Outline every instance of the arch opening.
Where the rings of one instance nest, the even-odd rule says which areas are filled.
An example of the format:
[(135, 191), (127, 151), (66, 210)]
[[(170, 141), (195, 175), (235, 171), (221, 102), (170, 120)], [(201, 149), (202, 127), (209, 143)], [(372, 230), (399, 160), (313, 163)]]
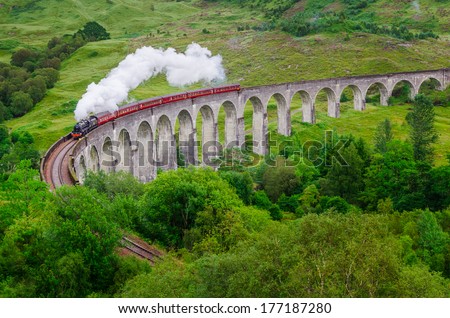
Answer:
[(220, 144), (222, 149), (229, 149), (238, 146), (238, 137), (237, 114), (236, 107), (233, 103), (229, 101), (225, 101), (219, 108), (218, 121), (217, 128), (218, 126), (218, 140)]
[(197, 140), (201, 140), (198, 153), (198, 157), (200, 164), (210, 166), (214, 166), (214, 162), (220, 152), (220, 146), (217, 139), (217, 124), (215, 120), (213, 111), (209, 105), (203, 105), (199, 110), (197, 114), (197, 120), (196, 124), (197, 130)]
[(429, 97), (432, 101), (433, 105), (438, 106), (450, 106), (450, 86), (444, 89), (444, 87), (441, 82), (434, 78), (428, 78), (420, 84), (418, 93), (423, 94)]
[(387, 106), (388, 104), (389, 93), (386, 87), (383, 83), (377, 82), (376, 83), (372, 83), (367, 89), (365, 95), (365, 99), (366, 103), (370, 103), (374, 105), (376, 105)]
[(195, 132), (192, 118), (189, 112), (183, 109), (178, 115), (175, 125), (175, 130), (176, 132), (175, 136), (177, 147), (177, 165), (181, 166), (196, 165), (196, 136)]
[(361, 111), (365, 110), (366, 106), (361, 89), (355, 85), (349, 85), (343, 89), (340, 95), (339, 101), (340, 107), (340, 112), (342, 112), (352, 108), (355, 110)]
[(410, 81), (406, 80), (401, 80), (397, 82), (392, 86), (392, 91), (389, 95), (388, 103), (389, 105), (394, 104), (402, 104), (411, 102), (414, 98), (417, 93), (417, 92), (414, 86)]
[(91, 146), (90, 150), (89, 159), (89, 170), (93, 172), (98, 172), (100, 167), (99, 160), (99, 155), (97, 150), (95, 146)]
[(154, 178), (154, 145), (152, 129), (147, 121), (140, 122), (137, 132), (137, 165), (138, 169), (137, 174), (137, 178), (142, 182), (148, 182)]
[[(290, 109), (286, 99), (283, 95), (279, 93), (275, 93), (269, 100), (267, 106), (268, 130), (279, 133), (280, 135), (289, 136), (291, 131), (290, 114)], [(275, 123), (276, 125), (276, 131), (275, 128)]]
[(163, 170), (174, 169), (177, 167), (176, 162), (176, 143), (172, 129), (172, 124), (167, 116), (164, 115), (159, 118), (157, 125), (155, 136), (156, 154), (156, 158), (155, 165), (159, 168)]
[(106, 173), (110, 173), (115, 171), (115, 165), (116, 167), (118, 161), (115, 157), (114, 152), (113, 145), (111, 140), (110, 137), (106, 137), (102, 146), (101, 159), (101, 170), (105, 171)]
[(80, 183), (83, 185), (86, 174), (87, 169), (85, 157), (82, 155), (81, 154), (78, 169), (78, 178)]
[(245, 134), (245, 148), (257, 154), (262, 155), (266, 153), (267, 122), (268, 122), (267, 113), (262, 102), (257, 96), (252, 97), (246, 102), (244, 112)]
[(340, 114), (340, 104), (336, 98), (336, 94), (331, 88), (325, 87), (318, 91), (314, 100), (314, 104), (317, 110), (326, 112), (329, 117), (335, 118), (339, 118)]
[(290, 114), (293, 121), (298, 119), (300, 117), (302, 122), (306, 122), (309, 123), (314, 124), (316, 120), (315, 115), (315, 106), (312, 99), (310, 95), (307, 91), (301, 90), (295, 93), (292, 98), (291, 103), (291, 112)]
[(133, 154), (131, 146), (131, 141), (129, 133), (126, 129), (122, 129), (119, 134), (118, 145), (118, 151), (120, 158), (118, 161), (116, 168), (117, 171), (125, 171), (133, 174)]

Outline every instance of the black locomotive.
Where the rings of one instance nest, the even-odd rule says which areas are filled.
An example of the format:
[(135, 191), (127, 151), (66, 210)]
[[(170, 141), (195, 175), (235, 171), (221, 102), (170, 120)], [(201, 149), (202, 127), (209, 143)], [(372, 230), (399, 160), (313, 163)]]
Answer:
[(92, 130), (98, 126), (98, 118), (95, 116), (90, 116), (89, 118), (81, 120), (75, 125), (73, 130), (71, 134), (73, 138), (77, 139), (85, 135)]

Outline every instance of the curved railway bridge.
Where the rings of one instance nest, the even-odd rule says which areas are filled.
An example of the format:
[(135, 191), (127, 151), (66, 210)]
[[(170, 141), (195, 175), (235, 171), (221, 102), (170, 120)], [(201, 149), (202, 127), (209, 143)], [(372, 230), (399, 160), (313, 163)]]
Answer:
[[(85, 172), (102, 170), (109, 172), (125, 170), (131, 173), (144, 183), (155, 178), (157, 169), (176, 169), (179, 157), (183, 158), (184, 164), (211, 164), (208, 158), (215, 158), (222, 149), (245, 145), (244, 110), (247, 101), (253, 105), (252, 143), (254, 153), (264, 155), (268, 150), (268, 125), (267, 106), (272, 96), (277, 102), (277, 121), (278, 133), (288, 136), (291, 132), (290, 106), (294, 96), (299, 96), (302, 102), (302, 118), (304, 122), (314, 123), (316, 116), (315, 102), (319, 92), (325, 92), (328, 100), (328, 116), (336, 118), (340, 116), (340, 98), (345, 88), (349, 88), (353, 91), (354, 109), (363, 112), (365, 108), (365, 100), (369, 90), (378, 89), (380, 94), (380, 104), (385, 106), (397, 83), (403, 82), (410, 86), (411, 97), (415, 96), (424, 82), (429, 79), (434, 79), (441, 90), (446, 88), (450, 83), (450, 69), (434, 70), (336, 78), (243, 88), (239, 91), (182, 100), (143, 110), (121, 117), (96, 128), (78, 141), (71, 139), (69, 135), (63, 137), (48, 150), (41, 162), (41, 177), (54, 188), (64, 184), (82, 183)], [(219, 143), (219, 112), (223, 108), (225, 112), (224, 129), (225, 137), (223, 144)], [(200, 116), (202, 120), (201, 140), (197, 140), (197, 120)], [(202, 155), (203, 162), (198, 162), (198, 152)]]

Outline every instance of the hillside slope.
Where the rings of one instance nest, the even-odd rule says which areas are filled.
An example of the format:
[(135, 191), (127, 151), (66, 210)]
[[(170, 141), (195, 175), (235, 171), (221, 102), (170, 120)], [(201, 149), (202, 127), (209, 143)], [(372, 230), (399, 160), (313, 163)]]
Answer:
[[(0, 61), (8, 61), (11, 53), (20, 46), (44, 46), (51, 37), (74, 32), (87, 21), (94, 20), (103, 25), (111, 34), (111, 40), (90, 43), (79, 50), (62, 64), (60, 80), (34, 110), (23, 117), (9, 121), (7, 125), (13, 129), (26, 129), (34, 135), (42, 152), (63, 134), (69, 132), (74, 122), (72, 110), (90, 82), (98, 81), (126, 55), (142, 45), (149, 45), (165, 48), (171, 46), (181, 50), (194, 41), (209, 48), (213, 54), (222, 54), (228, 82), (239, 82), (245, 86), (341, 76), (432, 69), (436, 69), (449, 66), (450, 48), (447, 25), (450, 19), (447, 14), (444, 18), (439, 17), (437, 25), (431, 25), (440, 38), (408, 41), (381, 34), (370, 34), (362, 32), (327, 31), (296, 38), (277, 27), (270, 31), (263, 31), (269, 20), (263, 9), (227, 3), (199, 1), (159, 1), (147, 2), (128, 0), (99, 2), (91, 0), (65, 1), (48, 0), (32, 1), (3, 0), (0, 9)], [(140, 99), (176, 91), (180, 89), (168, 86), (164, 77), (160, 76), (145, 83), (131, 93), (132, 98)], [(390, 15), (394, 7), (387, 7), (388, 1), (374, 1), (360, 15), (369, 10), (376, 12), (376, 18), (387, 23), (396, 19)], [(437, 14), (446, 5), (436, 1), (419, 1), (425, 16), (417, 21), (427, 21), (429, 15)], [(300, 0), (282, 14), (281, 19), (292, 16), (314, 2)], [(444, 122), (439, 128), (443, 137), (439, 146), (443, 148), (450, 148), (450, 125)], [(366, 124), (373, 127), (388, 114), (383, 110), (377, 111), (379, 107), (373, 110), (372, 120)], [(317, 4), (329, 3), (319, 10), (326, 11), (341, 7), (341, 1), (316, 1)], [(359, 122), (361, 114), (356, 112), (347, 114), (347, 122)], [(415, 15), (410, 3), (404, 3), (405, 11), (412, 20)], [(360, 134), (360, 128), (346, 125), (347, 132)], [(448, 118), (450, 111), (442, 108), (441, 115)], [(337, 125), (338, 121), (330, 121), (331, 126)], [(404, 129), (398, 132), (405, 137)]]

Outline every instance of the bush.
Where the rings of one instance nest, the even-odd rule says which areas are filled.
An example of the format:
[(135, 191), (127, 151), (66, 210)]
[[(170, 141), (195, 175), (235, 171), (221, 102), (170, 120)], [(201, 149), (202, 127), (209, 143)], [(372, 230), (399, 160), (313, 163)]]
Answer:
[(27, 93), (20, 91), (12, 93), (10, 109), (14, 117), (18, 117), (23, 115), (27, 113), (28, 111), (32, 109), (33, 105), (33, 101), (30, 95)]

